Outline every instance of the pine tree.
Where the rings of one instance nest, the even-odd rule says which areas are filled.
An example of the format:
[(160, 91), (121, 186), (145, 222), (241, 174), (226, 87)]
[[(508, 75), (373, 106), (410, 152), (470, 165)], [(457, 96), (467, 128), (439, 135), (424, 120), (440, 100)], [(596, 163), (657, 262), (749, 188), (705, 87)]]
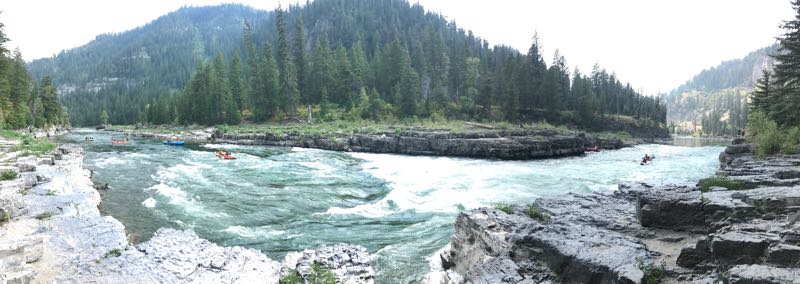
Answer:
[(368, 60), (363, 48), (361, 41), (356, 41), (353, 45), (351, 49), (351, 61), (354, 75), (356, 80), (357, 88), (361, 89), (365, 86), (366, 78), (368, 70)]
[(244, 76), (240, 60), (239, 52), (235, 52), (231, 61), (228, 75), (228, 83), (229, 81), (231, 95), (235, 106), (237, 110), (244, 110), (246, 105), (245, 100), (246, 99), (245, 88)]
[(524, 71), (527, 77), (521, 89), (522, 94), (520, 99), (520, 103), (525, 108), (532, 109), (543, 106), (546, 102), (544, 98), (540, 93), (541, 88), (545, 75), (547, 71), (547, 67), (543, 59), (541, 47), (539, 41), (538, 33), (534, 33), (533, 41), (528, 51), (526, 58), (526, 63), (524, 66)]
[(420, 86), (419, 77), (416, 71), (413, 70), (410, 66), (406, 66), (402, 72), (401, 79), (395, 87), (396, 96), (399, 100), (399, 117), (411, 117), (417, 114), (417, 105), (420, 95)]
[(332, 56), (328, 41), (327, 36), (324, 36), (316, 41), (313, 56), (313, 61), (311, 73), (312, 75), (309, 81), (309, 102), (313, 104), (319, 104), (323, 103), (323, 97), (326, 101), (328, 98), (322, 94), (327, 94), (328, 87), (333, 85), (334, 80), (332, 66), (333, 68)]
[(279, 7), (277, 11), (276, 20), (276, 25), (278, 37), (278, 67), (280, 79), (280, 105), (283, 112), (291, 117), (296, 114), (298, 103), (298, 95), (297, 76), (294, 64), (289, 51), (288, 34), (287, 36), (284, 11)]
[(27, 71), (26, 64), (22, 58), (20, 50), (16, 49), (13, 54), (14, 56), (10, 72), (10, 90), (11, 114), (7, 120), (8, 126), (15, 129), (24, 128), (28, 123), (29, 109), (27, 104), (29, 99), (31, 86), (31, 78)]
[(297, 69), (297, 85), (300, 96), (299, 101), (304, 104), (308, 102), (307, 86), (308, 74), (308, 63), (305, 49), (306, 43), (305, 35), (302, 16), (298, 16), (295, 21), (295, 26), (294, 43), (293, 45), (295, 65)]
[(257, 77), (255, 90), (252, 94), (253, 110), (253, 119), (257, 122), (264, 122), (271, 118), (275, 112), (277, 104), (276, 104), (279, 91), (279, 78), (277, 69), (271, 46), (268, 43), (264, 48), (263, 54), (257, 69), (258, 73)]
[(770, 114), (769, 107), (773, 104), (772, 100), (775, 95), (774, 92), (773, 77), (771, 73), (767, 70), (763, 70), (762, 78), (757, 80), (755, 87), (751, 94), (751, 101), (750, 106), (752, 111), (759, 111), (765, 114)]
[(105, 125), (107, 125), (109, 120), (109, 116), (107, 112), (104, 110), (103, 110), (100, 115), (100, 121)]
[(795, 0), (791, 2), (795, 12), (795, 18), (786, 22), (781, 26), (786, 31), (779, 39), (779, 52), (772, 57), (776, 60), (774, 65), (776, 94), (775, 100), (771, 102), (767, 109), (769, 109), (769, 117), (780, 124), (786, 126), (795, 126), (800, 125), (800, 91), (800, 59), (800, 0)]
[(348, 54), (344, 47), (340, 46), (336, 51), (335, 72), (336, 76), (334, 93), (336, 96), (333, 101), (340, 106), (350, 109), (352, 107), (358, 92), (358, 88), (356, 80)]
[(62, 108), (57, 98), (55, 88), (53, 84), (50, 76), (45, 76), (42, 81), (40, 92), (41, 101), (43, 109), (43, 113), (45, 120), (45, 125), (56, 125), (61, 123), (61, 114)]

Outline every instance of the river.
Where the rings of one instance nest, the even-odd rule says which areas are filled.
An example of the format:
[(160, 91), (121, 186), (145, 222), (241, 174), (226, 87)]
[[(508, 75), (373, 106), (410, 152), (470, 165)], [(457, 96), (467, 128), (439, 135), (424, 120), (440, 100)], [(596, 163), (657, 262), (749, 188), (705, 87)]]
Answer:
[[(540, 197), (572, 192), (613, 191), (621, 181), (694, 181), (712, 175), (718, 167), (717, 157), (724, 147), (718, 146), (689, 147), (651, 144), (569, 158), (529, 161), (508, 161), (340, 152), (299, 148), (218, 144), (188, 144), (184, 147), (166, 146), (157, 141), (133, 138), (128, 146), (111, 146), (111, 132), (73, 131), (61, 140), (81, 144), (86, 148), (85, 166), (94, 171), (94, 182), (109, 184), (110, 188), (103, 198), (100, 211), (120, 220), (137, 241), (146, 241), (158, 228), (169, 227), (194, 230), (200, 236), (221, 245), (253, 247), (280, 261), (287, 252), (340, 242), (363, 245), (376, 257), (373, 261), (378, 283), (401, 283), (418, 282), (437, 265), (435, 254), (449, 242), (456, 216), (461, 211), (500, 202), (525, 203)], [(232, 151), (238, 160), (221, 160), (213, 154), (218, 148)], [(641, 167), (638, 162), (645, 153), (656, 155), (655, 163)], [(83, 142), (86, 136), (93, 136), (96, 142)]]

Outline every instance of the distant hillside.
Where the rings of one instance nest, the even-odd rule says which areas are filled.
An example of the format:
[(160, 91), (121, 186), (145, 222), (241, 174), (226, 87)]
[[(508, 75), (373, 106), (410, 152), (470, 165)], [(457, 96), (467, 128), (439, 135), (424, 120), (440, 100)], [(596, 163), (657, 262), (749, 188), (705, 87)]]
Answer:
[[(100, 35), (86, 45), (61, 52), (57, 56), (32, 61), (28, 66), (33, 77), (38, 81), (44, 76), (50, 75), (57, 86), (58, 93), (74, 121), (87, 111), (96, 118), (100, 111), (81, 109), (76, 99), (102, 101), (107, 109), (115, 108), (114, 117), (135, 119), (141, 112), (141, 108), (156, 97), (182, 89), (199, 64), (219, 51), (228, 56), (240, 47), (243, 34), (243, 21), (262, 22), (270, 13), (239, 5), (228, 4), (220, 6), (183, 8), (163, 16), (144, 26), (121, 33)], [(116, 109), (114, 105), (122, 106)]]
[(747, 95), (753, 88), (755, 83), (762, 75), (762, 70), (771, 68), (772, 58), (768, 55), (777, 52), (777, 44), (754, 51), (740, 59), (726, 61), (715, 67), (703, 71), (685, 83), (669, 93), (666, 97), (666, 101), (668, 109), (667, 120), (669, 124), (674, 126), (677, 133), (696, 133), (706, 135), (734, 135), (746, 125), (747, 105)]

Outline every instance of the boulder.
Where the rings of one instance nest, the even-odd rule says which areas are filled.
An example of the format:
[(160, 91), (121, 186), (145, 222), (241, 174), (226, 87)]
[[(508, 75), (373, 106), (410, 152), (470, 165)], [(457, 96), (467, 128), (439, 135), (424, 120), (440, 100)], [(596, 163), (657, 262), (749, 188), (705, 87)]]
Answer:
[(317, 263), (324, 268), (331, 269), (338, 280), (344, 283), (374, 283), (375, 272), (370, 265), (371, 258), (365, 247), (346, 244), (337, 244), (332, 246), (322, 246), (313, 250), (308, 249), (302, 252), (291, 253), (287, 255), (281, 269), (281, 275), (284, 276), (295, 271), (305, 278), (311, 274), (312, 266)]
[(721, 262), (731, 264), (747, 264), (760, 263), (762, 257), (767, 256), (767, 249), (771, 244), (779, 241), (780, 239), (778, 235), (767, 233), (739, 231), (732, 231), (719, 234), (712, 234), (710, 242), (711, 253), (713, 257)]
[(780, 244), (775, 244), (769, 247), (768, 252), (767, 262), (781, 266), (786, 267), (798, 267), (800, 264), (800, 246), (793, 245), (782, 243), (778, 243)]
[(737, 265), (722, 274), (722, 279), (723, 283), (738, 284), (748, 284), (752, 283), (767, 284), (775, 284), (800, 283), (800, 269), (796, 268), (780, 268), (763, 265)]

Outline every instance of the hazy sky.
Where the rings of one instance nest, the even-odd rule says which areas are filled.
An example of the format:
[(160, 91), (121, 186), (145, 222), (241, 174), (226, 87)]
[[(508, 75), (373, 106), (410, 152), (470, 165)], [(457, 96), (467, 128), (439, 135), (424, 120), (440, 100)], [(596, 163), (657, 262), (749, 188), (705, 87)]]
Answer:
[[(525, 52), (529, 46), (533, 33), (537, 30), (549, 65), (554, 50), (558, 47), (570, 66), (577, 66), (586, 74), (595, 62), (617, 74), (619, 78), (648, 93), (665, 92), (676, 87), (700, 71), (726, 60), (742, 57), (749, 52), (773, 43), (781, 31), (778, 27), (781, 21), (791, 19), (794, 14), (789, 0), (610, 0), (603, 1), (589, 0), (528, 1), (514, 0), (410, 0), (419, 3), (431, 11), (439, 12), (493, 44), (506, 44)], [(29, 0), (2, 0), (0, 19), (6, 26), (5, 32), (13, 40), (6, 45), (11, 49), (19, 46), (26, 60), (52, 56), (62, 50), (83, 45), (102, 33), (126, 31), (145, 24), (162, 15), (186, 5), (197, 6), (233, 2), (239, 2), (261, 9), (272, 9), (278, 6), (278, 0), (157, 0), (127, 1), (92, 0), (59, 1)], [(283, 0), (282, 5), (298, 2)]]

